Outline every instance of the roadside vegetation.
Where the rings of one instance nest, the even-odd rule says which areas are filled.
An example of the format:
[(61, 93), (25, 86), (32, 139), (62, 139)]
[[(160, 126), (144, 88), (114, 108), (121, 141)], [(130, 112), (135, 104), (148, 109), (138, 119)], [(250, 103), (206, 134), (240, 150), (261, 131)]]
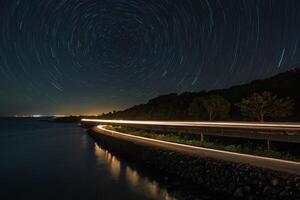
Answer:
[(258, 144), (256, 143), (255, 147), (248, 142), (239, 142), (232, 140), (235, 142), (228, 142), (228, 138), (226, 142), (219, 140), (213, 139), (206, 136), (206, 140), (202, 141), (198, 138), (193, 135), (189, 134), (185, 134), (165, 133), (152, 131), (133, 128), (124, 127), (120, 126), (106, 126), (107, 129), (138, 136), (144, 137), (176, 143), (208, 148), (212, 149), (223, 150), (231, 152), (250, 154), (255, 155), (267, 157), (283, 159), (288, 160), (300, 161), (300, 158), (287, 152), (281, 152), (274, 150), (267, 150), (263, 143)]

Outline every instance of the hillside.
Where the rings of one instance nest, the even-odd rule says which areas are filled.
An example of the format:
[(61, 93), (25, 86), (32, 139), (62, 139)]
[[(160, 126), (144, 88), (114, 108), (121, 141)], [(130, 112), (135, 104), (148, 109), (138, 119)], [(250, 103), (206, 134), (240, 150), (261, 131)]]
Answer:
[(209, 91), (193, 92), (189, 92), (178, 94), (173, 93), (156, 97), (156, 98), (150, 100), (145, 104), (137, 105), (125, 110), (112, 113), (108, 113), (101, 116), (102, 118), (111, 119), (117, 119), (162, 120), (192, 120), (188, 113), (188, 108), (194, 98), (197, 97), (209, 94), (219, 94), (228, 100), (231, 104), (231, 112), (228, 120), (240, 120), (242, 119), (238, 108), (234, 105), (242, 99), (255, 92), (260, 92), (269, 91), (280, 97), (290, 97), (295, 103), (293, 114), (288, 118), (282, 120), (287, 120), (300, 121), (300, 69), (295, 69), (281, 73), (269, 78), (262, 80), (256, 80), (246, 84), (235, 86), (229, 88)]

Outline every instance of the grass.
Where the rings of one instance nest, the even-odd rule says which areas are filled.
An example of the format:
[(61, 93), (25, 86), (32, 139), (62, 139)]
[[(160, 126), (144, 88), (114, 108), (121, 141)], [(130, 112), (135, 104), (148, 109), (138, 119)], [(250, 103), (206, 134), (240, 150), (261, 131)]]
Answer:
[(130, 128), (118, 126), (106, 126), (107, 129), (143, 137), (172, 142), (182, 144), (213, 149), (229, 151), (230, 152), (242, 153), (261, 156), (289, 160), (300, 161), (300, 159), (296, 156), (286, 152), (282, 152), (271, 150), (267, 150), (264, 146), (259, 146), (256, 148), (252, 148), (246, 144), (225, 144), (221, 142), (200, 141), (199, 139), (191, 137), (190, 135), (181, 135), (169, 133), (165, 133), (157, 132), (152, 131), (133, 128)]

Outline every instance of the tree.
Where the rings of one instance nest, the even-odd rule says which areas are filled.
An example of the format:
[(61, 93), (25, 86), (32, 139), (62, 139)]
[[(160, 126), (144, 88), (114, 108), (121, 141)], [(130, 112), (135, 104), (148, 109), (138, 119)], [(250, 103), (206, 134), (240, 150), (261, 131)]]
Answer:
[(219, 95), (207, 95), (209, 96), (198, 97), (194, 98), (192, 102), (189, 107), (189, 114), (193, 116), (197, 119), (204, 118), (208, 118), (209, 120), (213, 120), (217, 117), (222, 118), (228, 115), (228, 114), (230, 110), (230, 104), (226, 99)]
[(265, 92), (261, 93), (255, 93), (249, 97), (245, 98), (243, 98), (239, 104), (237, 104), (240, 108), (242, 115), (249, 119), (256, 119), (262, 122), (265, 121), (265, 118), (275, 118), (275, 119), (289, 116), (292, 112), (293, 106), (293, 102), (289, 97), (283, 98), (279, 98), (275, 95), (273, 95), (269, 92)]

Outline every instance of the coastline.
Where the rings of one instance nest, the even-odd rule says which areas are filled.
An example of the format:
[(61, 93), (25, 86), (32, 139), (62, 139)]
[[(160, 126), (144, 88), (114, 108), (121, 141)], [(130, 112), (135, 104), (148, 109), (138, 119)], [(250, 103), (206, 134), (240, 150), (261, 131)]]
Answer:
[(133, 161), (139, 165), (152, 169), (159, 174), (179, 178), (184, 184), (188, 183), (208, 190), (218, 195), (237, 198), (260, 199), (283, 199), (290, 198), (295, 199), (300, 198), (300, 177), (291, 174), (269, 170), (245, 164), (219, 160), (217, 159), (200, 157), (192, 154), (176, 152), (162, 147), (143, 144), (142, 143), (129, 141), (121, 138), (117, 138), (110, 134), (94, 129), (89, 129), (87, 133), (105, 148), (118, 155)]

